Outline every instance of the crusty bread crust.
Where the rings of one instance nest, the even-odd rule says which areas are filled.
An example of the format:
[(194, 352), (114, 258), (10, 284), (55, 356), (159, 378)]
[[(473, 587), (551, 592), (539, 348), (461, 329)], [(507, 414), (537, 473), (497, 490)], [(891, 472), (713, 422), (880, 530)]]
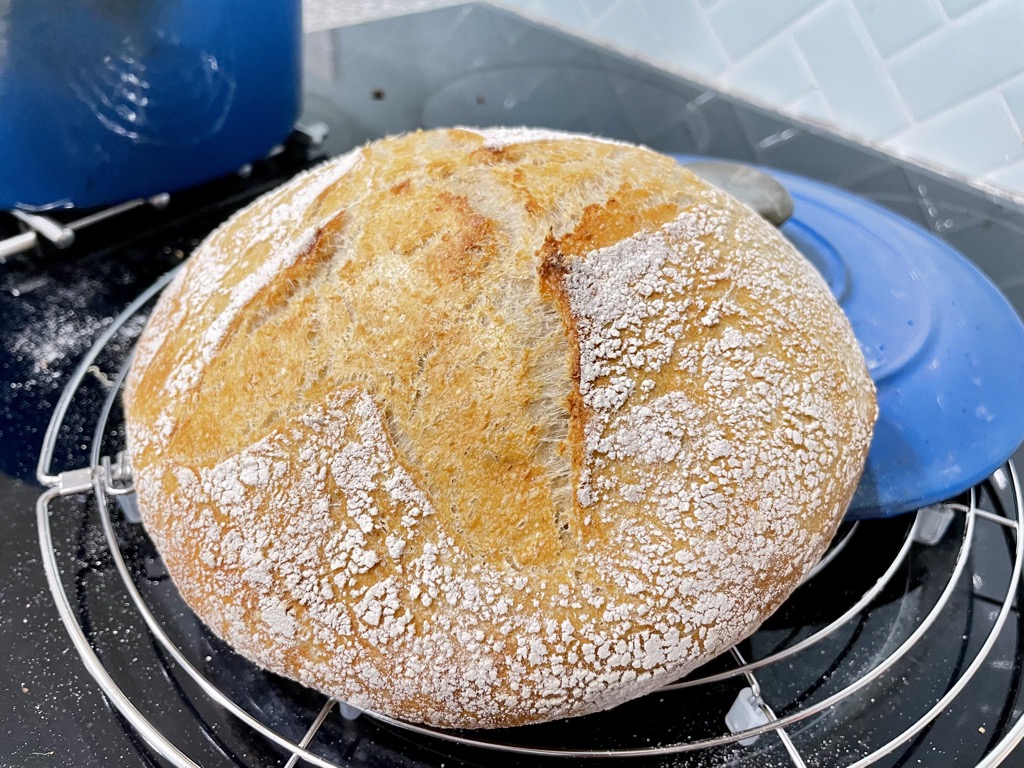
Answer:
[(586, 714), (654, 690), (747, 636), (784, 600), (825, 549), (860, 477), (876, 413), (873, 388), (851, 329), (817, 273), (770, 224), (664, 156), (629, 145), (549, 132), (457, 129), (401, 135), (362, 147), (290, 182), (237, 214), (204, 242), (161, 298), (140, 341), (124, 395), (129, 442), (145, 524), (185, 600), (214, 631), (258, 664), (365, 708), (442, 727), (502, 727)]

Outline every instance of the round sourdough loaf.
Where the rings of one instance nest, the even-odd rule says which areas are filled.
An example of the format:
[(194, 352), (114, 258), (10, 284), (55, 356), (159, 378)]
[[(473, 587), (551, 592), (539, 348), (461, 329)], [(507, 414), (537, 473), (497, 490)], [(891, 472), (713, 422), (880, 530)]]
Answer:
[(665, 157), (639, 147), (582, 136), (521, 129), (452, 129), (410, 134), (371, 143), (299, 177), (238, 213), (202, 244), (161, 298), (137, 346), (124, 397), (130, 450), (144, 522), (185, 600), (214, 632), (256, 663), (358, 706), (447, 728), (512, 726), (595, 712), (655, 689), (744, 638), (778, 607), (827, 547), (862, 471), (876, 410), (872, 385), (849, 325), (818, 274), (769, 224)]

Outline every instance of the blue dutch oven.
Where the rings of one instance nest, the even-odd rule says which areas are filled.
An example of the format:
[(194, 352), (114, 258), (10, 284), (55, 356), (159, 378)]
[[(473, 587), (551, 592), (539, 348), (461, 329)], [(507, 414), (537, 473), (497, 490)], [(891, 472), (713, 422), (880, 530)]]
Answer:
[(289, 134), (299, 109), (301, 68), (301, 0), (10, 0), (0, 4), (0, 208), (46, 209), (58, 207), (103, 205), (185, 187), (229, 172), (264, 155)]

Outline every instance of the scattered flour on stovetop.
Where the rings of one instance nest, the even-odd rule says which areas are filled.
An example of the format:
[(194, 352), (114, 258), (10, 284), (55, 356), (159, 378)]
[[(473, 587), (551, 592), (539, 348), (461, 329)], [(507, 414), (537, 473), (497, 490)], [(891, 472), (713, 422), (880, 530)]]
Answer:
[(25, 373), (30, 377), (18, 383), (25, 388), (43, 383), (54, 383), (66, 377), (71, 366), (92, 343), (100, 331), (112, 322), (112, 316), (96, 317), (83, 302), (83, 297), (93, 295), (101, 290), (99, 286), (77, 283), (73, 287), (50, 280), (34, 292), (33, 311), (26, 321), (5, 344), (13, 357), (25, 364)]

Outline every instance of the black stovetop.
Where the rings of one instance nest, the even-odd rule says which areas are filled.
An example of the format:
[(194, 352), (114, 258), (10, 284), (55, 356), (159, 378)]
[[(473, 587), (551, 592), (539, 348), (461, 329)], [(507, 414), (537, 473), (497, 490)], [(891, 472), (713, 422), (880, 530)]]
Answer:
[[(334, 153), (387, 133), (446, 124), (531, 124), (610, 135), (672, 152), (715, 155), (756, 162), (819, 178), (867, 196), (932, 230), (985, 269), (1020, 311), (1024, 304), (1024, 209), (1008, 201), (752, 106), (489, 6), (468, 5), (310, 35), (306, 41), (306, 110), (303, 121), (326, 120), (332, 131), (320, 153)], [(0, 766), (133, 766), (162, 764), (124, 722), (85, 671), (59, 620), (43, 576), (33, 507), (41, 490), (34, 477), (42, 436), (58, 397), (82, 354), (130, 301), (187, 255), (200, 239), (235, 209), (317, 159), (296, 141), (283, 154), (257, 164), (250, 177), (233, 177), (173, 196), (167, 209), (142, 207), (84, 231), (67, 251), (43, 247), (0, 263), (0, 511), (6, 526), (0, 540)], [(54, 544), (75, 609), (105, 661), (121, 671), (120, 679), (204, 765), (284, 765), (288, 756), (237, 725), (195, 691), (150, 636), (118, 630), (125, 607), (91, 500), (76, 496), (53, 504)], [(964, 694), (970, 701), (886, 759), (881, 765), (973, 766), (1020, 715), (1021, 618), (1014, 609), (991, 658)], [(239, 661), (178, 607), (167, 579), (141, 533), (122, 522), (119, 530), (132, 551), (130, 562), (197, 664), (217, 662), (213, 675), (298, 739), (322, 702)], [(364, 718), (351, 722), (332, 715), (332, 759), (355, 765), (535, 765), (533, 758), (504, 758), (413, 739)], [(956, 599), (949, 637), (967, 637), (999, 601), (991, 586), (1006, 575), (1006, 538), (993, 530), (980, 536), (968, 566), (974, 573)], [(800, 609), (810, 624), (819, 625), (828, 617), (813, 606), (829, 601), (830, 590), (849, 591), (871, 576), (867, 564), (906, 534), (906, 519), (865, 528)], [(893, 706), (874, 716), (869, 729), (876, 733), (915, 696), (931, 696), (935, 674), (962, 664), (967, 641), (947, 647), (937, 640), (916, 650), (901, 682), (863, 694), (892, 697)], [(951, 554), (940, 548), (917, 559), (882, 597), (881, 615), (914, 624), (904, 613), (908, 597), (929, 601), (929, 557), (944, 568)], [(56, 470), (84, 466), (95, 405), (86, 398), (70, 410), (54, 461)], [(772, 764), (787, 757), (761, 740), (757, 752), (720, 752), (712, 763), (680, 756), (654, 765)], [(820, 722), (794, 738), (834, 740), (833, 757), (849, 761), (861, 735), (839, 732)], [(111, 342), (111, 359), (123, 356), (145, 318), (131, 319)], [(766, 641), (799, 634), (794, 607), (767, 630)], [(865, 646), (876, 631), (868, 620), (840, 639), (845, 648)], [(628, 709), (581, 726), (602, 731), (644, 715)], [(86, 376), (99, 394), (110, 371), (101, 366)], [(828, 694), (824, 683), (800, 690), (804, 700)], [(0, 214), (0, 240), (18, 230)], [(827, 680), (837, 671), (826, 663), (816, 674)], [(1006, 764), (1024, 766), (1024, 752), (1017, 752)], [(578, 736), (554, 728), (553, 738)]]

